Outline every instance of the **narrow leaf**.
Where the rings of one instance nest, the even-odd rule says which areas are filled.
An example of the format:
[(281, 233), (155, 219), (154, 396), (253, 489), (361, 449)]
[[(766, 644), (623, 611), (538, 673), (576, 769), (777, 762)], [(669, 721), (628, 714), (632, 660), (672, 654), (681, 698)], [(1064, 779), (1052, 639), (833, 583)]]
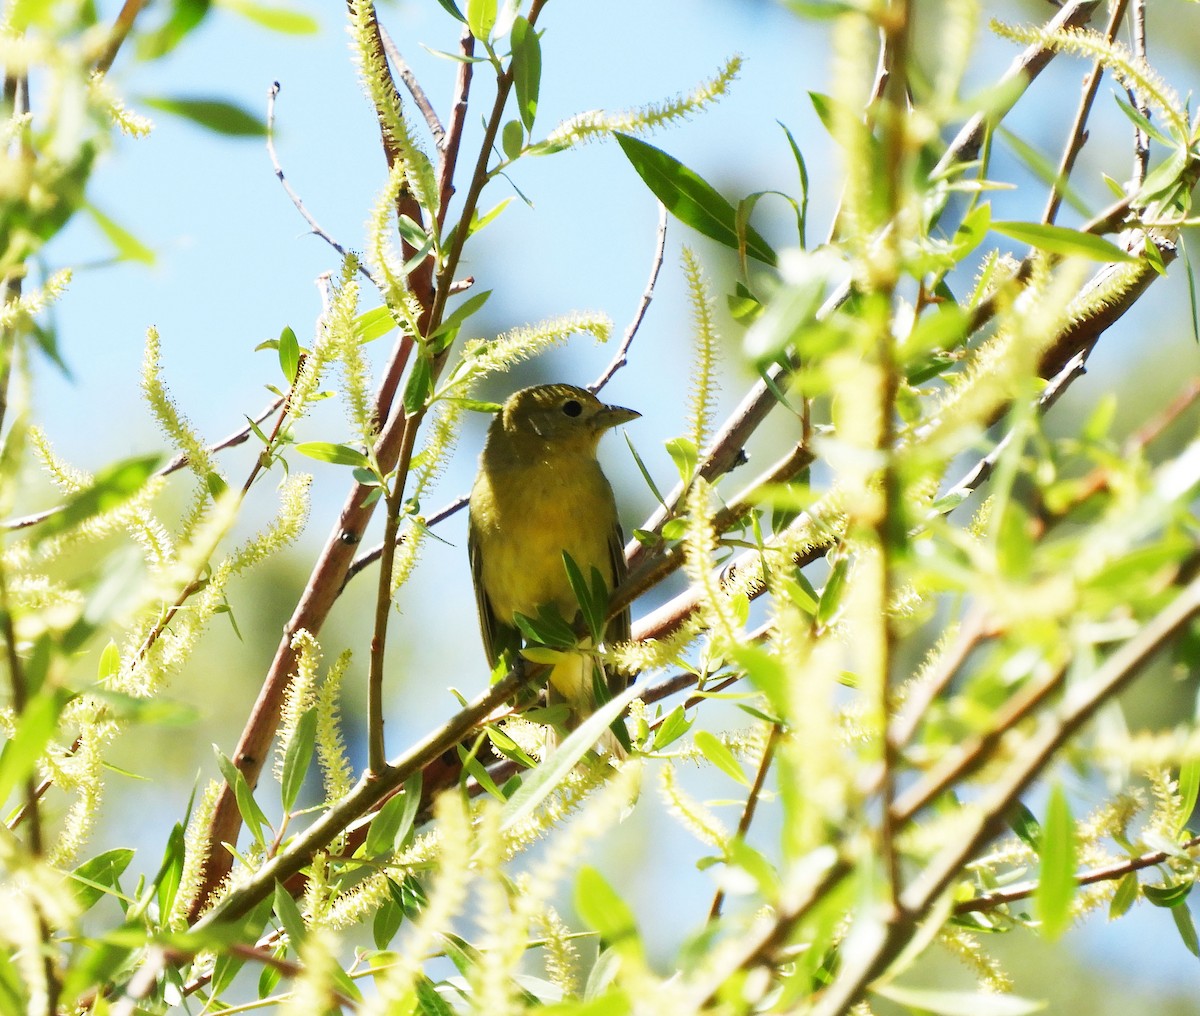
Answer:
[(574, 900), (576, 908), (583, 920), (599, 933), (603, 943), (610, 946), (620, 946), (631, 944), (640, 951), (636, 921), (631, 909), (599, 872), (591, 866), (585, 866), (580, 869), (576, 881)]
[(291, 326), (285, 326), (281, 332), (278, 342), (278, 351), (280, 364), (286, 382), (290, 385), (294, 383), (298, 372), (300, 351), (298, 340)]
[(317, 34), (320, 26), (316, 19), (308, 15), (289, 8), (264, 5), (247, 0), (216, 0), (217, 4), (242, 16), (269, 30), (284, 34), (299, 35)]
[(156, 256), (153, 250), (139, 240), (128, 231), (93, 205), (86, 203), (84, 208), (115, 249), (120, 259), (133, 261), (152, 266), (156, 261)]
[(141, 101), (146, 105), (188, 120), (205, 129), (231, 137), (263, 137), (267, 134), (265, 122), (256, 115), (233, 103), (216, 98), (145, 97)]
[(4, 803), (15, 788), (33, 773), (38, 760), (57, 729), (59, 716), (68, 696), (60, 689), (46, 688), (29, 700), (19, 717), (14, 735), (4, 745), (0, 755), (0, 804)]
[(297, 951), (306, 938), (307, 929), (302, 915), (293, 897), (278, 880), (275, 884), (273, 899), (273, 909), (289, 939), (291, 946)]
[(511, 70), (516, 93), (519, 116), (527, 131), (532, 130), (537, 110), (542, 63), (541, 58), (540, 41), (536, 32), (525, 17), (519, 15), (514, 21), (511, 32), (512, 52)]
[(1012, 221), (993, 221), (991, 225), (993, 230), (1011, 238), (1048, 252), (1065, 256), (1078, 256), (1101, 262), (1137, 262), (1137, 258), (1102, 237), (1061, 226)]
[(303, 442), (295, 446), (296, 451), (310, 458), (335, 464), (352, 466), (366, 469), (370, 469), (370, 461), (364, 453), (352, 447), (340, 444), (324, 442)]
[(555, 789), (638, 694), (642, 691), (638, 686), (632, 685), (623, 692), (600, 707), (590, 716), (536, 769), (527, 776), (519, 789), (506, 803), (502, 812), (502, 829), (507, 830), (524, 821)]
[(365, 312), (355, 318), (353, 324), (353, 333), (357, 341), (361, 344), (370, 342), (392, 331), (397, 326), (389, 308), (384, 305)]
[(987, 992), (972, 992), (935, 989), (911, 988), (892, 983), (878, 983), (870, 989), (877, 994), (916, 1011), (944, 1016), (1024, 1016), (1044, 1010), (1047, 1004), (1043, 1001), (1027, 999), (1012, 995)]
[(700, 730), (694, 736), (693, 740), (696, 746), (708, 760), (740, 784), (749, 787), (750, 783), (738, 762), (728, 748), (714, 735), (710, 731)]
[(48, 538), (59, 534), (97, 515), (117, 508), (141, 490), (160, 463), (160, 455), (148, 455), (120, 461), (99, 472), (91, 486), (72, 495), (65, 505), (39, 525), (33, 541), (35, 545)]
[(134, 850), (127, 848), (116, 848), (104, 852), (82, 863), (72, 871), (71, 876), (75, 883), (73, 888), (81, 912), (87, 911), (105, 894), (116, 890), (119, 878), (131, 862), (135, 854)]
[[(652, 193), (681, 221), (707, 236), (735, 250), (739, 249), (735, 208), (703, 178), (663, 151), (628, 135), (617, 133), (616, 138), (623, 151)], [(763, 263), (773, 266), (777, 262), (775, 253), (762, 237), (751, 228), (746, 230), (746, 253)]]
[(282, 769), (281, 784), (281, 798), (284, 811), (290, 812), (298, 797), (308, 771), (314, 751), (317, 726), (317, 714), (315, 708), (310, 708), (302, 715), (288, 744)]
[(481, 42), (488, 42), (497, 17), (497, 0), (468, 0), (466, 14), (466, 20), (473, 36)]
[(1071, 903), (1075, 894), (1076, 836), (1074, 824), (1066, 798), (1061, 786), (1056, 785), (1051, 792), (1042, 829), (1038, 886), (1034, 896), (1043, 934), (1050, 939), (1057, 939), (1071, 922)]

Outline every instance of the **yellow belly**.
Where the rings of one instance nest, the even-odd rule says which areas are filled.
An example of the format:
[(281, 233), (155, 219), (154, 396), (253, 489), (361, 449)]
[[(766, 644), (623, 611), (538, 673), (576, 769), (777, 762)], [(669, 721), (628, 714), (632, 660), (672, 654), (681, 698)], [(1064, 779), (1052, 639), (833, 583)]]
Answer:
[(563, 551), (568, 552), (586, 577), (595, 566), (611, 588), (613, 578), (609, 544), (611, 522), (616, 518), (611, 489), (594, 461), (579, 463), (570, 470), (530, 469), (509, 472), (493, 478), (487, 489), (473, 492), (473, 521), (480, 550), (483, 587), (497, 617), (508, 623), (516, 612), (535, 617), (540, 607), (553, 606), (569, 622), (579, 609), (563, 565)]

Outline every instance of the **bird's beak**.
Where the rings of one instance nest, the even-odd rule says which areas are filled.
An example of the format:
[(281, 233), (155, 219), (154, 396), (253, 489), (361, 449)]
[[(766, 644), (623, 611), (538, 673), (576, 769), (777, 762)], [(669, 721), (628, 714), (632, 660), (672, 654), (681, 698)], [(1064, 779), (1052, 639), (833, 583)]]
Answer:
[(638, 418), (642, 415), (638, 411), (618, 406), (606, 405), (592, 417), (592, 422), (596, 432), (600, 433)]

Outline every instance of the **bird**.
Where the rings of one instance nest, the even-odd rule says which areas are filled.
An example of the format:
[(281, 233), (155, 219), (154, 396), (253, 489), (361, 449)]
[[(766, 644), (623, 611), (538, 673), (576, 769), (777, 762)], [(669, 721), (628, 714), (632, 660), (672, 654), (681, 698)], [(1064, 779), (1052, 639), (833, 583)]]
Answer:
[[(614, 492), (596, 457), (599, 440), (608, 430), (641, 417), (636, 410), (605, 404), (589, 391), (567, 383), (534, 385), (515, 392), (503, 404), (490, 425), (469, 500), (468, 551), (485, 654), (493, 669), (505, 651), (516, 666), (523, 639), (514, 615), (537, 618), (547, 607), (571, 624), (581, 610), (568, 576), (563, 554), (568, 554), (589, 584), (595, 568), (611, 593), (627, 572)], [(567, 729), (572, 729), (597, 707), (589, 656), (578, 651), (555, 662), (548, 679), (547, 703), (564, 702), (568, 708)], [(607, 645), (630, 638), (630, 612), (628, 606), (608, 620), (602, 638)], [(605, 677), (609, 696), (621, 692), (627, 679), (611, 667)], [(622, 754), (610, 733), (600, 742), (611, 755)], [(586, 637), (577, 644), (583, 650), (594, 648)]]

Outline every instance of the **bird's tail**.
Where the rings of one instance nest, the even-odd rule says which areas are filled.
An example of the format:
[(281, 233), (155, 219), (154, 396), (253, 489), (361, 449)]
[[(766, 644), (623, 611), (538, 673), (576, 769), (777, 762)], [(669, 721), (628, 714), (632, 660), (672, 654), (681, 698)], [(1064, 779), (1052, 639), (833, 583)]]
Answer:
[[(595, 710), (596, 703), (592, 670), (595, 661), (589, 653), (566, 653), (554, 666), (550, 675), (548, 689), (548, 704), (566, 703), (570, 711), (564, 724), (568, 732), (573, 730)], [(612, 730), (606, 729), (596, 742), (595, 749), (599, 755), (611, 757), (619, 761), (626, 757), (626, 752)], [(558, 731), (550, 727), (547, 737), (547, 751), (553, 750), (559, 743)]]

